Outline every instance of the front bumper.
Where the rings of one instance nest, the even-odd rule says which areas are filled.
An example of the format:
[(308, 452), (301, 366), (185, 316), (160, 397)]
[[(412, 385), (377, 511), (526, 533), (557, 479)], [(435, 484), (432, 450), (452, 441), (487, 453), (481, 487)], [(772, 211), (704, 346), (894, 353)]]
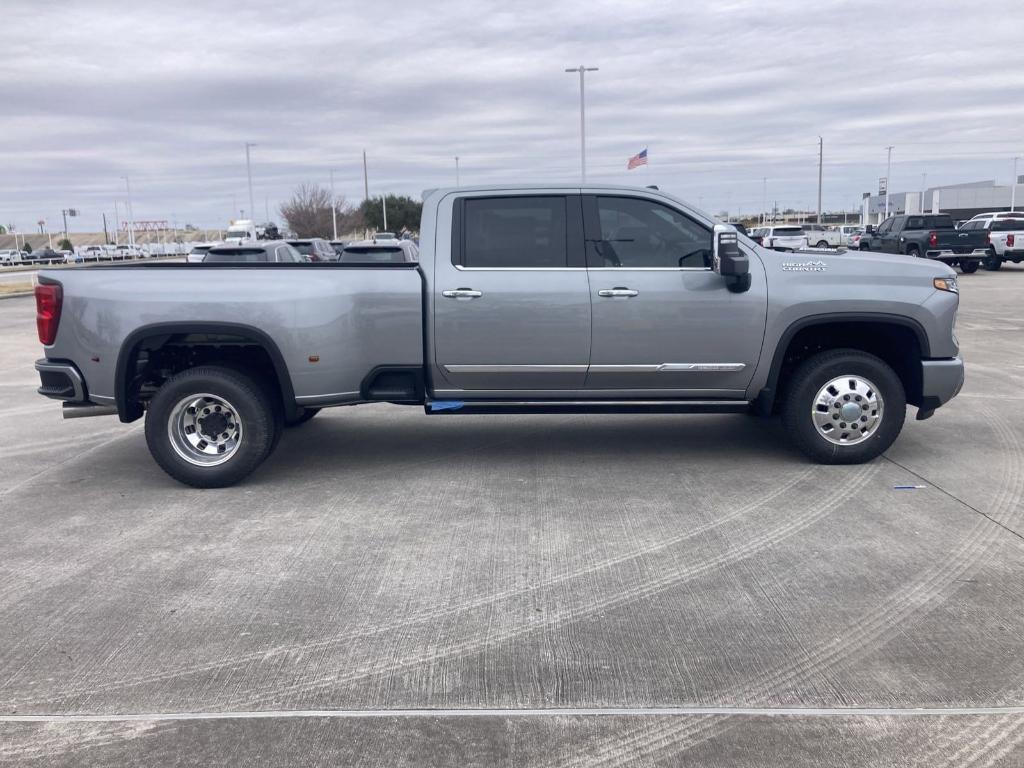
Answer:
[(927, 414), (924, 418), (937, 408), (949, 401), (959, 393), (964, 383), (965, 374), (963, 361), (959, 356), (954, 358), (922, 361), (922, 401), (919, 409), (919, 418), (923, 418), (920, 414)]
[(35, 362), (35, 370), (40, 374), (41, 386), (36, 390), (39, 394), (53, 399), (76, 403), (83, 403), (87, 401), (87, 393), (84, 380), (77, 368), (73, 363), (58, 360), (40, 359)]

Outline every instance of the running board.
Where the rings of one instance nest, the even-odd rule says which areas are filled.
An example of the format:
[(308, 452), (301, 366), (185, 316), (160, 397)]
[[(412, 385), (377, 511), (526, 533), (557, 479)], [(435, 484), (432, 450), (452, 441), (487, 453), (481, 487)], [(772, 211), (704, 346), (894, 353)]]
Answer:
[(529, 401), (431, 400), (424, 405), (427, 415), (472, 414), (585, 414), (592, 413), (627, 414), (646, 414), (669, 413), (683, 414), (702, 413), (746, 413), (750, 411), (750, 403), (744, 400), (606, 400), (533, 400)]

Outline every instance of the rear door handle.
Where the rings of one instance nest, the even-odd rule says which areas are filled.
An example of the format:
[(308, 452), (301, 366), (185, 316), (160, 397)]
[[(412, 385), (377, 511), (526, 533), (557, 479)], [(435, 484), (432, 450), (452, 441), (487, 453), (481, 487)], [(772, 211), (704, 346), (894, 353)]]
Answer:
[(597, 292), (600, 297), (634, 297), (640, 294), (638, 290), (621, 287), (616, 287), (611, 289), (602, 289)]
[(481, 291), (465, 288), (458, 288), (460, 289), (443, 290), (442, 295), (447, 298), (464, 299), (471, 299), (480, 297), (483, 295)]

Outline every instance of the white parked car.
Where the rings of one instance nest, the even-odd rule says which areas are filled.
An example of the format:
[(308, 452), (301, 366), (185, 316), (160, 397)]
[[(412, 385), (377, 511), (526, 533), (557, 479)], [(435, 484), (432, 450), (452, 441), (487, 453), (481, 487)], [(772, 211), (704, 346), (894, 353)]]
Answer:
[(806, 248), (808, 244), (806, 235), (800, 226), (792, 225), (771, 225), (753, 230), (750, 237), (765, 247), (785, 251), (792, 251)]
[(202, 263), (209, 250), (221, 244), (219, 243), (202, 243), (193, 245), (186, 257), (186, 263)]
[(966, 222), (964, 224), (975, 221), (989, 221), (995, 219), (1017, 219), (1024, 218), (1024, 211), (995, 211), (977, 214)]
[(143, 256), (142, 250), (137, 246), (125, 244), (120, 244), (115, 247), (112, 258), (118, 260), (122, 260), (140, 258)]

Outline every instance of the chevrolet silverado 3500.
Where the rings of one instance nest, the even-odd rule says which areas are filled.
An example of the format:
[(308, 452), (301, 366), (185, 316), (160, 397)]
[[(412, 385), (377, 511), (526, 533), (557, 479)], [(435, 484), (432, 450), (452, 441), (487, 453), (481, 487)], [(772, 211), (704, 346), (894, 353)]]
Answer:
[(167, 264), (97, 267), (41, 272), (36, 293), (38, 331), (46, 356), (36, 363), (43, 395), (63, 401), (66, 416), (117, 414), (124, 423), (145, 417), (145, 438), (156, 463), (177, 480), (198, 487), (230, 486), (252, 472), (272, 451), (283, 428), (309, 420), (320, 408), (382, 401), (423, 407), (429, 415), (532, 412), (781, 413), (788, 436), (810, 459), (827, 464), (869, 461), (890, 446), (902, 429), (908, 402), (921, 420), (957, 394), (963, 382), (963, 367), (953, 329), (959, 299), (955, 274), (946, 264), (878, 253), (782, 253), (764, 248), (685, 203), (658, 190), (601, 186), (512, 186), (434, 190), (424, 195), (419, 262)]

